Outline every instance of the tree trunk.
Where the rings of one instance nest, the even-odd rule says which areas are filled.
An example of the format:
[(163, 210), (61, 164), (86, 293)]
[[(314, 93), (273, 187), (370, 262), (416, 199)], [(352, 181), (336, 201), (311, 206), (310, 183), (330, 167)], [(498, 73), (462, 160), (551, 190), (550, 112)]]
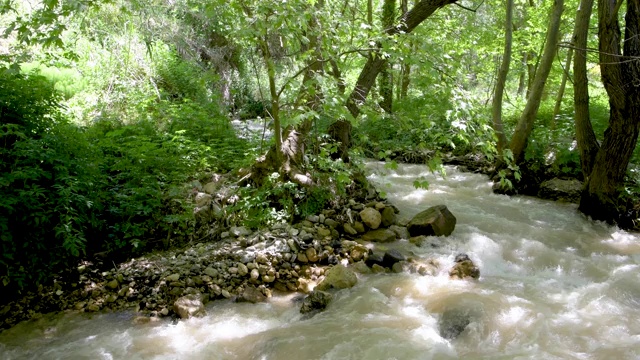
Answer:
[(558, 40), (560, 22), (563, 9), (564, 0), (555, 0), (550, 17), (550, 22), (546, 38), (546, 45), (538, 68), (536, 74), (527, 103), (517, 125), (513, 136), (510, 143), (510, 148), (513, 154), (514, 161), (518, 164), (522, 162), (529, 137), (532, 131), (539, 107), (546, 82), (552, 66)]
[[(391, 65), (387, 61), (383, 66), (380, 76), (380, 94), (382, 98), (380, 104), (381, 108), (388, 114), (392, 114), (393, 92), (393, 79), (391, 69)], [(385, 31), (394, 26), (394, 18), (396, 2), (395, 0), (384, 0), (382, 12), (382, 23)]]
[(619, 202), (619, 195), (623, 185), (629, 161), (635, 148), (640, 128), (640, 59), (640, 0), (628, 0), (626, 9), (624, 46), (621, 50), (621, 38), (618, 14), (621, 4), (613, 0), (598, 0), (599, 35), (599, 56), (602, 80), (609, 97), (610, 111), (609, 126), (605, 132), (604, 140), (595, 160), (594, 167), (582, 196), (579, 209), (586, 214), (597, 220), (612, 222), (621, 220), (619, 214), (624, 204)]
[(593, 5), (593, 0), (581, 0), (576, 17), (573, 43), (575, 47), (574, 74), (574, 102), (575, 114), (574, 118), (576, 133), (576, 138), (580, 155), (582, 173), (586, 184), (592, 171), (596, 155), (599, 149), (599, 146), (591, 124), (589, 112), (589, 100), (588, 83), (586, 63), (587, 52), (586, 51), (589, 26)]
[(573, 47), (570, 47), (567, 51), (567, 56), (563, 74), (561, 82), (560, 87), (557, 94), (551, 121), (552, 121), (552, 130), (556, 129), (556, 118), (560, 112), (565, 89), (569, 73), (569, 70), (571, 66), (573, 55)]
[[(379, 51), (373, 51), (369, 57), (360, 74), (354, 88), (347, 101), (346, 105), (352, 116), (356, 118), (360, 112), (359, 107), (366, 99), (378, 75), (384, 67), (387, 60), (381, 57)], [(402, 33), (410, 33), (421, 23), (430, 16), (437, 10), (449, 4), (456, 2), (458, 0), (422, 0), (415, 5), (410, 11), (404, 13), (400, 18), (396, 25), (386, 30), (387, 35), (391, 36)], [(380, 49), (380, 45), (378, 45), (378, 50)]]
[(279, 97), (276, 89), (275, 68), (275, 64), (270, 52), (267, 33), (261, 41), (261, 46), (264, 60), (267, 68), (271, 101), (271, 105), (270, 114), (273, 120), (273, 129), (275, 137), (275, 153), (274, 158), (276, 167), (279, 167), (281, 163), (281, 150), (282, 144), (281, 127), (279, 113)]
[(512, 13), (513, 15), (513, 0), (506, 0), (505, 40), (505, 46), (501, 65), (498, 74), (493, 101), (492, 108), (493, 125), (494, 131), (498, 137), (497, 148), (499, 155), (502, 155), (503, 150), (507, 145), (508, 141), (504, 132), (502, 118), (502, 105), (503, 95), (509, 69), (511, 57), (513, 26)]

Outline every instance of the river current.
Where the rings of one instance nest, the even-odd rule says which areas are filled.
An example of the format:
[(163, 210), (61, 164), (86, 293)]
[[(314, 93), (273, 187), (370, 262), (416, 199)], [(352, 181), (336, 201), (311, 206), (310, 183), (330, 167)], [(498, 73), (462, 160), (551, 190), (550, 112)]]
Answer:
[[(300, 359), (640, 359), (640, 237), (607, 225), (590, 221), (576, 211), (576, 205), (555, 203), (527, 197), (511, 197), (493, 194), (487, 176), (460, 172), (449, 166), (445, 178), (431, 174), (424, 165), (401, 165), (395, 170), (386, 169), (383, 163), (367, 163), (371, 178), (401, 211), (400, 217), (408, 218), (432, 205), (445, 204), (457, 218), (457, 227), (449, 238), (434, 238), (419, 248), (404, 240), (388, 245), (419, 258), (437, 258), (442, 270), (435, 277), (408, 273), (362, 275), (354, 288), (338, 292), (327, 310), (309, 319), (302, 318), (292, 296), (273, 297), (268, 304), (252, 304), (218, 301), (208, 304), (206, 317), (173, 323), (169, 321), (135, 326), (132, 322), (134, 314), (125, 312), (87, 316), (76, 314), (55, 315), (24, 323), (0, 334), (0, 359)], [(479, 281), (450, 280), (447, 273), (457, 253), (467, 253), (482, 271)], [(446, 339), (440, 336), (439, 327), (443, 314), (453, 309), (463, 309), (471, 322), (456, 339)], [(426, 179), (431, 183), (428, 190), (413, 188), (415, 179)]]

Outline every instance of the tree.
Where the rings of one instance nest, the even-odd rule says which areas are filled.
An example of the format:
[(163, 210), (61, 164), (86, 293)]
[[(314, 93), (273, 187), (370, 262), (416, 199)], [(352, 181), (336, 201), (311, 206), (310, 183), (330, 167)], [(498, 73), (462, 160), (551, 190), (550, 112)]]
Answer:
[(609, 97), (610, 112), (609, 117), (609, 125), (605, 132), (604, 140), (596, 156), (594, 165), (581, 199), (579, 209), (594, 219), (611, 222), (619, 220), (618, 214), (622, 205), (619, 197), (631, 156), (635, 148), (640, 130), (640, 0), (626, 0), (626, 8), (624, 41), (622, 41), (618, 14), (624, 0), (598, 0), (598, 8), (599, 57), (602, 81)]
[[(388, 60), (381, 54), (382, 44), (378, 43), (376, 50), (372, 51), (361, 71), (355, 86), (348, 99), (346, 105), (351, 115), (355, 118), (359, 115), (360, 111), (359, 107), (366, 99), (378, 75), (383, 69)], [(456, 2), (458, 0), (422, 0), (416, 4), (411, 10), (403, 14), (396, 25), (384, 31), (389, 36), (411, 33), (414, 29), (433, 14), (437, 10), (445, 6)]]
[(591, 122), (589, 111), (589, 99), (587, 69), (587, 41), (589, 26), (593, 5), (593, 0), (581, 0), (576, 17), (573, 44), (575, 47), (575, 58), (573, 66), (574, 72), (574, 106), (575, 112), (574, 119), (577, 143), (580, 154), (581, 168), (585, 182), (587, 182), (593, 168), (594, 161), (599, 149), (599, 147)]
[(502, 154), (503, 150), (507, 145), (507, 139), (503, 129), (502, 116), (502, 103), (503, 95), (509, 69), (511, 57), (513, 26), (513, 22), (512, 18), (513, 12), (513, 0), (506, 0), (505, 38), (505, 46), (501, 65), (498, 74), (492, 107), (493, 125), (494, 130), (498, 138), (497, 145), (498, 154)]
[(533, 128), (540, 104), (547, 79), (552, 66), (556, 50), (558, 39), (561, 16), (563, 11), (564, 4), (564, 0), (555, 0), (550, 17), (550, 21), (546, 38), (546, 43), (541, 61), (538, 67), (525, 108), (518, 122), (509, 146), (516, 164), (520, 163), (523, 159), (528, 140)]
[[(391, 65), (387, 62), (386, 62), (380, 74), (380, 94), (382, 97), (380, 104), (384, 111), (389, 114), (392, 112), (393, 92), (393, 80), (391, 70)], [(394, 21), (396, 2), (395, 0), (384, 0), (382, 11), (382, 23), (384, 28), (387, 29), (393, 27)]]

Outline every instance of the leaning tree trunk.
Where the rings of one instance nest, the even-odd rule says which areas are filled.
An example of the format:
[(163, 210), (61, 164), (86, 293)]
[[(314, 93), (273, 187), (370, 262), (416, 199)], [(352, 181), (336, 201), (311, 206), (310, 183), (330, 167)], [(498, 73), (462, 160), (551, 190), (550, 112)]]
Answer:
[(552, 66), (555, 54), (558, 38), (560, 22), (563, 9), (564, 0), (555, 0), (550, 17), (550, 22), (546, 38), (546, 43), (541, 61), (536, 72), (532, 88), (523, 112), (516, 127), (515, 131), (510, 143), (510, 148), (512, 152), (514, 161), (518, 164), (522, 162), (529, 137), (532, 131), (540, 104), (545, 84)]
[(608, 0), (598, 0), (599, 35), (599, 55), (602, 81), (609, 97), (610, 111), (609, 126), (606, 131), (603, 143), (596, 157), (594, 167), (582, 196), (579, 209), (586, 214), (597, 220), (612, 222), (620, 220), (619, 214), (622, 204), (618, 201), (630, 159), (635, 148), (640, 130), (640, 0), (628, 0), (626, 8), (624, 45), (621, 50), (621, 37), (618, 16), (622, 1)]
[[(378, 75), (382, 70), (387, 61), (380, 53), (381, 45), (378, 45), (378, 50), (371, 53), (359, 76), (355, 86), (347, 101), (346, 105), (352, 116), (355, 118), (360, 114), (359, 106), (365, 101)], [(403, 33), (410, 33), (420, 24), (437, 10), (445, 6), (456, 2), (458, 0), (422, 0), (415, 5), (410, 11), (404, 13), (400, 18), (396, 25), (390, 28), (386, 29), (386, 34), (391, 36)]]
[(499, 154), (502, 155), (503, 150), (507, 145), (507, 139), (504, 133), (502, 118), (502, 103), (503, 95), (509, 69), (511, 57), (513, 26), (512, 13), (513, 15), (513, 0), (506, 0), (505, 40), (505, 46), (501, 65), (498, 73), (492, 107), (493, 127), (494, 131), (498, 137), (497, 148)]
[(569, 71), (573, 58), (573, 42), (569, 48), (568, 47), (566, 60), (560, 86), (556, 95), (556, 99), (551, 119), (552, 123), (552, 130), (556, 129), (556, 118), (560, 112), (566, 86), (567, 80), (569, 76)]
[(582, 173), (586, 184), (592, 171), (596, 155), (598, 153), (599, 147), (591, 122), (589, 112), (589, 100), (588, 83), (586, 63), (587, 63), (587, 54), (586, 50), (589, 26), (593, 5), (593, 0), (581, 0), (576, 17), (573, 43), (575, 47), (574, 63), (573, 67), (574, 71), (574, 104), (575, 114), (574, 118), (577, 144), (580, 155)]

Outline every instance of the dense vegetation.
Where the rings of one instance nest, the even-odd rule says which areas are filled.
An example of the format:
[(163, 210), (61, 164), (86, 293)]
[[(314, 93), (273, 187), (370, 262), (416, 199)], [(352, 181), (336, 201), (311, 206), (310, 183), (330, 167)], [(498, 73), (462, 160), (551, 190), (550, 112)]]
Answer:
[[(219, 227), (242, 222), (253, 227), (312, 214), (325, 206), (349, 184), (357, 171), (357, 155), (389, 159), (391, 154), (423, 150), (430, 154), (429, 163), (435, 170), (443, 154), (481, 153), (496, 165), (495, 178), (505, 190), (517, 191), (518, 184), (555, 176), (586, 180), (581, 210), (599, 219), (614, 221), (635, 216), (636, 168), (640, 154), (635, 149), (639, 119), (631, 104), (637, 99), (637, 84), (618, 84), (612, 74), (635, 77), (638, 46), (632, 41), (621, 42), (615, 27), (626, 12), (627, 39), (634, 39), (639, 8), (636, 0), (625, 1), (626, 6), (609, 9), (603, 1), (599, 6), (600, 18), (607, 18), (619, 47), (587, 52), (574, 44), (579, 28), (575, 15), (594, 5), (588, 0), (578, 4), (559, 1), (516, 1), (510, 13), (501, 1), (491, 0), (476, 4), (466, 1), (425, 0), (418, 2), (387, 0), (357, 2), (326, 0), (262, 1), (100, 1), (79, 0), (73, 1), (44, 1), (33, 7), (22, 1), (2, 1), (0, 27), (7, 29), (0, 43), (0, 269), (1, 289), (18, 291), (47, 281), (51, 275), (86, 257), (105, 256), (116, 259), (160, 247), (179, 245), (202, 235), (194, 211), (194, 190), (217, 174), (233, 174), (238, 200), (225, 208), (227, 219), (217, 219)], [(576, 137), (577, 111), (572, 82), (571, 57), (586, 59), (589, 123), (600, 144), (615, 143), (608, 126), (627, 134), (628, 159), (614, 165), (627, 176), (603, 177), (596, 169), (611, 163), (606, 149), (593, 158), (594, 172), (585, 170), (581, 136)], [(275, 134), (273, 139), (239, 137), (231, 119), (261, 119)], [(602, 47), (602, 39), (588, 33), (586, 49)], [(504, 52), (504, 33), (512, 32), (511, 52)], [(499, 90), (498, 115), (490, 107)], [(355, 164), (342, 154), (350, 145)], [(592, 26), (599, 22), (602, 36), (609, 34), (593, 14)], [(604, 55), (618, 53), (601, 68)], [(611, 100), (616, 107), (617, 118), (610, 117)], [(621, 100), (612, 100), (611, 94), (626, 93)], [(500, 87), (500, 68), (508, 70)], [(610, 80), (606, 88), (600, 80), (601, 73)], [(333, 127), (338, 119), (350, 126)], [(550, 18), (557, 15), (555, 33)], [(510, 63), (503, 64), (504, 53), (509, 54)]]

